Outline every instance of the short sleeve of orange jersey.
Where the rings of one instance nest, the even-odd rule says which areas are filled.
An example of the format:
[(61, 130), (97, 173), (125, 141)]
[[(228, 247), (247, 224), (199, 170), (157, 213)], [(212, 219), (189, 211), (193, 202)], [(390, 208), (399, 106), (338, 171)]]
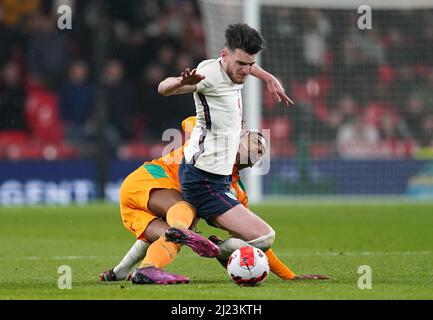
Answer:
[(247, 194), (243, 185), (242, 181), (241, 181), (238, 169), (235, 166), (232, 175), (232, 182), (230, 187), (231, 191), (235, 194), (238, 200), (243, 206), (248, 207), (248, 199)]
[[(179, 183), (178, 178), (178, 169), (184, 155), (184, 148), (188, 141), (187, 140), (183, 146), (165, 155), (158, 159), (153, 161), (154, 162), (162, 164), (170, 173), (173, 178)], [(246, 192), (239, 175), (238, 169), (235, 167), (232, 174), (232, 182), (230, 188), (235, 194), (240, 203), (246, 207), (248, 207), (248, 198)], [(182, 123), (183, 130), (188, 137), (190, 135), (196, 123), (196, 118), (194, 116), (186, 118)]]
[[(169, 171), (173, 179), (175, 179), (177, 183), (179, 183), (178, 178), (178, 169), (184, 155), (184, 148), (188, 141), (186, 141), (184, 145), (178, 149), (174, 150), (158, 159), (152, 162), (158, 163), (162, 165)], [(186, 136), (189, 137), (196, 123), (196, 116), (192, 116), (187, 118), (182, 121), (182, 128)]]

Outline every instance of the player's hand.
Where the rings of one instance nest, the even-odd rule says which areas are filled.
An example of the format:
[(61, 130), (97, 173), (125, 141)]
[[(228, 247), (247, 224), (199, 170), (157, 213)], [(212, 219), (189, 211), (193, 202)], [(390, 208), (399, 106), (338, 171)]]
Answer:
[(292, 280), (327, 280), (332, 279), (328, 276), (324, 275), (306, 274), (308, 275), (296, 275), (294, 279)]
[(283, 102), (287, 107), (294, 104), (294, 102), (285, 94), (285, 90), (281, 84), (278, 80), (278, 79), (273, 76), (266, 81), (268, 90), (270, 91), (279, 102)]
[(193, 85), (197, 84), (205, 78), (205, 76), (201, 75), (196, 73), (197, 70), (196, 69), (190, 70), (188, 67), (186, 70), (181, 73), (181, 78), (182, 76), (181, 83), (183, 85)]

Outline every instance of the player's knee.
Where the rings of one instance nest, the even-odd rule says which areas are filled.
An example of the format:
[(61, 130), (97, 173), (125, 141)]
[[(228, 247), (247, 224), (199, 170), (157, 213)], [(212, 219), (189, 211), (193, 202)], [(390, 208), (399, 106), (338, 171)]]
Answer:
[(189, 228), (196, 217), (196, 210), (192, 205), (187, 202), (182, 200), (183, 201), (179, 201), (168, 209), (167, 213), (166, 218), (167, 223), (171, 226), (175, 226), (180, 227)]
[(272, 245), (275, 239), (275, 232), (272, 228), (271, 231), (265, 235), (253, 240), (247, 241), (248, 244), (257, 248), (261, 249), (262, 251), (266, 251), (271, 248)]

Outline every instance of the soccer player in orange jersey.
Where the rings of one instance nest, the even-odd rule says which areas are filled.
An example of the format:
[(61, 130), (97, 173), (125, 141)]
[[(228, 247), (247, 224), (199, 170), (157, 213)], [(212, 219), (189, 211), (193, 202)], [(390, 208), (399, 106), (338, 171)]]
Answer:
[[(167, 240), (167, 230), (172, 230), (169, 226), (179, 226), (184, 233), (186, 227), (190, 228), (196, 216), (191, 217), (189, 212), (195, 210), (184, 202), (181, 195), (177, 172), (180, 160), (183, 156), (183, 147), (182, 147), (159, 159), (147, 162), (127, 177), (121, 187), (121, 214), (125, 227), (136, 235), (137, 241), (117, 266), (104, 272), (100, 276), (101, 281), (113, 281), (126, 279), (133, 266), (144, 258), (133, 278), (133, 283), (143, 284), (148, 283), (165, 284), (190, 282), (187, 277), (173, 274), (161, 269), (174, 260), (180, 248), (179, 244)], [(231, 191), (243, 205), (247, 206), (247, 196), (239, 176), (239, 169), (254, 165), (266, 151), (266, 141), (258, 133), (246, 131), (243, 135), (242, 139), (244, 147), (239, 149), (238, 165), (233, 168)], [(275, 256), (270, 248), (266, 253), (270, 263), (271, 270), (283, 279), (295, 279), (307, 276), (297, 276)], [(190, 117), (182, 123), (185, 133), (189, 133), (189, 128), (193, 128), (194, 117)], [(240, 164), (241, 153), (249, 152), (254, 149), (254, 154), (248, 154), (249, 164)], [(215, 244), (222, 245), (223, 241), (214, 236), (210, 238)], [(250, 245), (237, 239), (237, 245), (241, 246)], [(218, 259), (224, 263), (225, 257)], [(250, 138), (257, 135), (257, 139)], [(187, 216), (183, 215), (186, 210)], [(177, 233), (179, 229), (175, 229)]]

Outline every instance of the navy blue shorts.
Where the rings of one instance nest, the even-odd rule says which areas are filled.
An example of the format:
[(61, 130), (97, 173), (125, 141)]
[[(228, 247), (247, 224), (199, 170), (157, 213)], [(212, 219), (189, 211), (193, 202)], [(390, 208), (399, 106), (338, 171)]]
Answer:
[(183, 196), (185, 200), (196, 208), (198, 217), (205, 219), (208, 224), (213, 225), (209, 219), (213, 216), (221, 215), (240, 203), (234, 195), (230, 191), (230, 186), (232, 179), (232, 175), (228, 176), (213, 174), (199, 169), (189, 164), (185, 163), (185, 159), (182, 159), (182, 163), (180, 164), (178, 174)]

